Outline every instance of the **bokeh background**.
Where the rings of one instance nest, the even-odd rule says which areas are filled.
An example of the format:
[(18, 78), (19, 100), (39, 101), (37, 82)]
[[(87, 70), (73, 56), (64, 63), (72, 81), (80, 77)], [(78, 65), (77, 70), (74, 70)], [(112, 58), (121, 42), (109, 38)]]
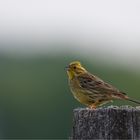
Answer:
[[(68, 87), (67, 77), (65, 68), (72, 60), (79, 60), (91, 72), (125, 92), (131, 97), (140, 100), (140, 95), (139, 91), (140, 87), (140, 11), (140, 0), (119, 0), (115, 1), (109, 0), (68, 0), (10, 0), (0, 0), (0, 86), (0, 138), (69, 138), (71, 133), (73, 113), (73, 109), (79, 107), (84, 107), (74, 99)], [(135, 105), (128, 102), (120, 101), (114, 101), (113, 105)]]

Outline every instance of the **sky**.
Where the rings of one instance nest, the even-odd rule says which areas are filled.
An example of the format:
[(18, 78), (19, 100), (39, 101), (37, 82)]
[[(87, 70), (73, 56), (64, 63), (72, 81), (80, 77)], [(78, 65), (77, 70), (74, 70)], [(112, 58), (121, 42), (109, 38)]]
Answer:
[(96, 54), (113, 57), (117, 59), (127, 61), (131, 63), (137, 62), (140, 58), (139, 52), (140, 52), (140, 0), (115, 0), (117, 1), (109, 0), (0, 0), (0, 43), (5, 44), (23, 43), (44, 44), (69, 44), (73, 43), (78, 44), (76, 48), (72, 45), (70, 49), (66, 46), (62, 45), (57, 48), (50, 45), (42, 46), (37, 45), (35, 46), (24, 45), (24, 47), (19, 45), (19, 46), (14, 45), (0, 46), (0, 50), (4, 49), (7, 50), (17, 49), (18, 50), (29, 50), (34, 51), (43, 50), (62, 49), (79, 50), (85, 53), (89, 54)]

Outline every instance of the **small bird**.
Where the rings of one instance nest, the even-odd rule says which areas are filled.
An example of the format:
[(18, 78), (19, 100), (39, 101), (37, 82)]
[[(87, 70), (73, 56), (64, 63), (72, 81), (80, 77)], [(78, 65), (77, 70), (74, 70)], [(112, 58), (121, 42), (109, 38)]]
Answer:
[(115, 99), (126, 100), (133, 102), (140, 105), (140, 102), (132, 99), (127, 96), (126, 93), (120, 91), (116, 88), (109, 84), (105, 82), (97, 76), (93, 75), (86, 70), (81, 64), (79, 61), (74, 61), (69, 64), (67, 68), (67, 72), (68, 76), (69, 84), (71, 91), (76, 99), (81, 103), (87, 106), (92, 109), (96, 109), (96, 107), (100, 106)]

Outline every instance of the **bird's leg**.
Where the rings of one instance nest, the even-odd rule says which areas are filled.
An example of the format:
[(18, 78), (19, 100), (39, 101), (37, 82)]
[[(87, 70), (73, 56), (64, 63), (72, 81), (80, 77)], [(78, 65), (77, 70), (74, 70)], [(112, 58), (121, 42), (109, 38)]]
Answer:
[(96, 109), (96, 105), (94, 104), (93, 104), (89, 106), (89, 108), (95, 110)]
[(100, 104), (99, 100), (97, 100), (97, 101), (89, 106), (90, 109), (94, 109), (94, 111), (99, 104)]

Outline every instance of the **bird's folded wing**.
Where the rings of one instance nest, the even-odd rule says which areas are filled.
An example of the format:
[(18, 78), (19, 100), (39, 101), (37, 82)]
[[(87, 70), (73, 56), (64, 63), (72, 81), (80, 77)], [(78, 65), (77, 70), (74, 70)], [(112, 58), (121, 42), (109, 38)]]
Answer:
[(106, 93), (111, 94), (109, 93), (113, 94), (112, 93), (116, 94), (114, 93), (119, 93), (119, 90), (114, 87), (111, 85), (107, 83), (106, 83), (102, 80), (96, 76), (93, 75), (89, 73), (84, 74), (80, 75), (77, 77), (80, 85), (83, 89), (88, 90), (91, 92), (93, 91), (95, 93), (94, 91), (97, 91), (97, 93), (102, 94), (102, 93)]

